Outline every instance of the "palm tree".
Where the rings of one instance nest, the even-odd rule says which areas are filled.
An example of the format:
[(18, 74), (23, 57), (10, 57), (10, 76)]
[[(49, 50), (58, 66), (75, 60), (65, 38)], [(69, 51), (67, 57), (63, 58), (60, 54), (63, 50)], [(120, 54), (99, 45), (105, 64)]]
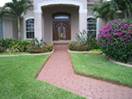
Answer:
[(128, 18), (131, 17), (132, 17), (132, 0), (119, 0), (121, 1), (117, 0), (112, 0), (112, 2), (114, 2), (117, 6), (116, 10), (117, 9), (123, 12), (121, 13)]
[(116, 18), (117, 17), (119, 12), (124, 16), (122, 17), (130, 18), (128, 17), (132, 17), (132, 1), (130, 0), (112, 0), (108, 1), (102, 2), (95, 6), (93, 10), (97, 13), (97, 17), (100, 17), (106, 20), (110, 20)]
[(1, 11), (2, 16), (3, 15), (8, 15), (6, 14), (10, 15), (15, 16), (17, 20), (17, 27), (18, 35), (18, 39), (21, 39), (21, 27), (20, 23), (21, 25), (21, 20), (22, 16), (27, 10), (29, 8), (32, 6), (32, 2), (29, 0), (12, 0), (12, 2), (9, 2), (5, 4)]
[(114, 10), (112, 6), (111, 8), (111, 2), (109, 1), (107, 2), (103, 2), (96, 5), (95, 6), (93, 10), (94, 10), (95, 13), (96, 11), (96, 16), (101, 18), (107, 21), (110, 20), (114, 19), (115, 15), (115, 8)]

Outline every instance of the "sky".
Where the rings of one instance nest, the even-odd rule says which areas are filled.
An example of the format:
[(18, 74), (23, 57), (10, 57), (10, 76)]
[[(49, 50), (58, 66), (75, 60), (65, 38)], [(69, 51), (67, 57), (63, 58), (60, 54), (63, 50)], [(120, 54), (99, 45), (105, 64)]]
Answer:
[(1, 7), (6, 3), (11, 1), (13, 0), (0, 0), (0, 7)]

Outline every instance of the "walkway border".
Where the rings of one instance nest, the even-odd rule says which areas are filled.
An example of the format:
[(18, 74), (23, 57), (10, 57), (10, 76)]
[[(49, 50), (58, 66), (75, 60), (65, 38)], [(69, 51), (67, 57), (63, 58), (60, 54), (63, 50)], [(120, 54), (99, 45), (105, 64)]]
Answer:
[(68, 49), (68, 52), (71, 53), (84, 54), (93, 53), (97, 54), (101, 54), (103, 52), (97, 52), (93, 50), (94, 51), (73, 51)]
[(27, 53), (23, 54), (19, 54), (13, 55), (12, 54), (8, 55), (0, 55), (0, 57), (9, 57), (22, 56), (32, 56), (45, 55), (49, 55), (53, 53), (54, 51), (53, 49), (51, 52), (41, 53), (29, 54), (31, 53), (27, 54), (29, 53), (25, 54)]
[(120, 62), (110, 59), (108, 60), (115, 64), (123, 66), (132, 68), (132, 65), (131, 64), (127, 64)]

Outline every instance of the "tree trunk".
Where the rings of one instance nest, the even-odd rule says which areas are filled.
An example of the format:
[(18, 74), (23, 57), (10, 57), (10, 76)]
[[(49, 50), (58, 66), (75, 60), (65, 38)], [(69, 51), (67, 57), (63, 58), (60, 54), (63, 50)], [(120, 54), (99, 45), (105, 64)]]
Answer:
[(20, 22), (21, 18), (19, 16), (17, 19), (17, 25), (18, 37), (19, 41), (21, 38), (21, 33)]

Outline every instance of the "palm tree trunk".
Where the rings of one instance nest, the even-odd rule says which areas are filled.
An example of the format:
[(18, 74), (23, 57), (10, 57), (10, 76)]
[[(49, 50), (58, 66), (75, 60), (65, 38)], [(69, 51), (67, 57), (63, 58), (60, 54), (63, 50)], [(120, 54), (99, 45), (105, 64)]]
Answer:
[(18, 37), (19, 41), (21, 38), (21, 30), (20, 25), (21, 23), (20, 22), (21, 18), (19, 16), (17, 19), (17, 25)]

